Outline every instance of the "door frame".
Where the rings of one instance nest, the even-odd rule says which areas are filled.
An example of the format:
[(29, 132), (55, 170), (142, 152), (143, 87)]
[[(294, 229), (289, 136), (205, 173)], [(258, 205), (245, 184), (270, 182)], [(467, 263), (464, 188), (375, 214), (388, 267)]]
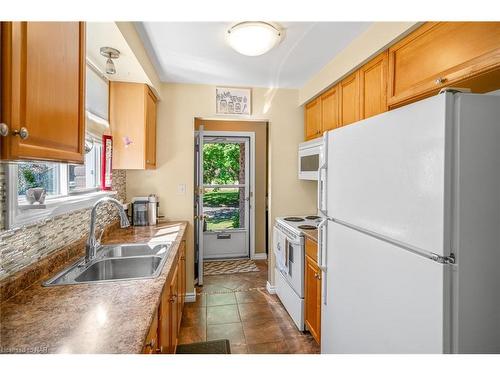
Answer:
[(250, 220), (248, 229), (250, 242), (249, 247), (250, 250), (249, 255), (249, 259), (255, 259), (255, 132), (229, 131), (209, 131), (203, 130), (202, 137), (248, 137), (250, 146), (249, 155), (250, 176), (249, 209), (249, 216)]

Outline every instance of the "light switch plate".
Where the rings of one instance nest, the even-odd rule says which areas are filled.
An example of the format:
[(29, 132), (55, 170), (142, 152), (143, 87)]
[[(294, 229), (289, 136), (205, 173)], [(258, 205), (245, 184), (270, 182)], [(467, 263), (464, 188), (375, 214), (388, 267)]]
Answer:
[(179, 184), (177, 190), (177, 194), (180, 195), (185, 195), (186, 191), (186, 184)]

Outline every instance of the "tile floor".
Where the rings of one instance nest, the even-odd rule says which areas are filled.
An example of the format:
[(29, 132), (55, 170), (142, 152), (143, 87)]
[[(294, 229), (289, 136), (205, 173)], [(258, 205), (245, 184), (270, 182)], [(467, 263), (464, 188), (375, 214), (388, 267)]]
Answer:
[(268, 293), (266, 289), (267, 273), (267, 261), (255, 261), (261, 271), (226, 275), (205, 276), (203, 287), (197, 288), (197, 301), (193, 303), (186, 303), (183, 315), (179, 340), (179, 344), (191, 343), (208, 340), (229, 339), (232, 354), (270, 354), (279, 353), (316, 354), (320, 352), (319, 346), (308, 332), (303, 333), (298, 330), (277, 297)]

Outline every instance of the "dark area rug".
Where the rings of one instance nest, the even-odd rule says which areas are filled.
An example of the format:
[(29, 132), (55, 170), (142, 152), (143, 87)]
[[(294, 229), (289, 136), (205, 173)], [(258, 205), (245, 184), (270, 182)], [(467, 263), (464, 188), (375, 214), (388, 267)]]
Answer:
[(230, 344), (229, 340), (225, 339), (223, 340), (219, 340), (207, 341), (195, 343), (178, 345), (176, 350), (176, 354), (230, 354)]

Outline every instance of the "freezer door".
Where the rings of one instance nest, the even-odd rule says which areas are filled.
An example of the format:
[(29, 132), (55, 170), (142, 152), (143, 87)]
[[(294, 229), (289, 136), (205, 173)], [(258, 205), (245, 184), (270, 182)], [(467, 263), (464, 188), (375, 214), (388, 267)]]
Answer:
[(438, 263), (384, 241), (332, 222), (327, 226), (329, 247), (327, 258), (328, 271), (326, 304), (322, 304), (322, 312), (321, 349), (322, 353), (441, 353), (449, 351), (448, 306), (449, 297), (447, 291), (449, 266)]
[(445, 215), (447, 203), (445, 199), (448, 179), (445, 175), (445, 162), (446, 157), (445, 140), (450, 122), (446, 120), (453, 102), (449, 94), (443, 94), (335, 130), (329, 133), (328, 152), (327, 197), (328, 215), (336, 219), (398, 241), (418, 250), (431, 251), (439, 255), (450, 254), (445, 248), (447, 232)]

